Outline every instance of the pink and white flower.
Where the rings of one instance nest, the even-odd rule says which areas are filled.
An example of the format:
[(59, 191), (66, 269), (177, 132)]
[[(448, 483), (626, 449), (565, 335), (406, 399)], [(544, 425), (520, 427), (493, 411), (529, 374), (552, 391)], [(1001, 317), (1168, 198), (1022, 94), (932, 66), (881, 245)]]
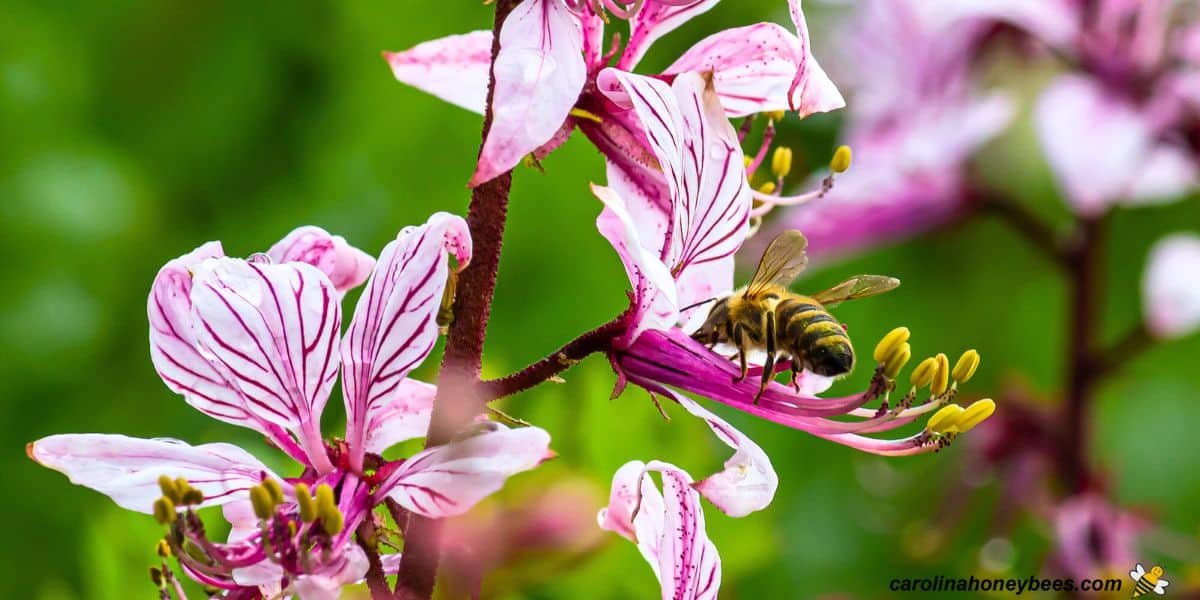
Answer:
[[(313, 227), (297, 229), (267, 253), (247, 260), (226, 257), (219, 243), (211, 242), (166, 264), (155, 279), (148, 302), (152, 362), (165, 383), (198, 410), (217, 419), (257, 431), (299, 463), (302, 473), (282, 478), (241, 448), (228, 444), (190, 445), (177, 440), (132, 438), (114, 434), (67, 434), (50, 436), (27, 445), (30, 458), (108, 496), (125, 508), (149, 514), (163, 492), (158, 479), (182, 477), (203, 495), (193, 507), (222, 506), (233, 528), (228, 544), (209, 541), (190, 507), (175, 517), (172, 530), (202, 551), (204, 558), (177, 551), (183, 570), (205, 585), (225, 590), (229, 597), (272, 597), (284, 591), (308, 599), (336, 598), (342, 585), (361, 580), (368, 566), (361, 549), (350, 540), (356, 527), (386, 497), (417, 514), (435, 519), (460, 514), (500, 487), (509, 475), (532, 468), (547, 457), (549, 437), (543, 429), (493, 426), (398, 461), (384, 461), (379, 454), (395, 443), (425, 434), (436, 388), (406, 376), (429, 355), (437, 336), (435, 318), (449, 273), (450, 254), (464, 267), (471, 259), (471, 241), (463, 219), (440, 212), (420, 226), (406, 228), (384, 248), (377, 263), (339, 238)], [(342, 526), (326, 527), (298, 518), (301, 484), (312, 490), (326, 485), (338, 492), (334, 501)], [(343, 374), (344, 400), (349, 417), (344, 441), (334, 444), (323, 441), (320, 420), (340, 367)], [(269, 517), (256, 515), (249, 490), (273, 481), (282, 493)], [(341, 294), (370, 276), (344, 338), (341, 333)]]
[[(914, 409), (902, 402), (895, 408), (866, 409), (862, 405), (885, 394), (890, 385), (878, 375), (867, 392), (833, 400), (811, 395), (828, 387), (831, 380), (804, 373), (799, 392), (772, 382), (758, 404), (752, 402), (759, 384), (737, 378), (737, 367), (688, 335), (706, 315), (692, 304), (730, 292), (733, 282), (733, 259), (750, 225), (751, 193), (743, 175), (743, 154), (710, 79), (695, 73), (681, 74), (671, 83), (610, 68), (599, 75), (599, 86), (615, 105), (629, 108), (645, 130), (666, 183), (664, 194), (670, 203), (665, 211), (610, 163), (608, 187), (592, 185), (595, 194), (605, 206), (596, 225), (621, 258), (633, 289), (627, 329), (609, 356), (619, 377), (618, 393), (628, 381), (643, 387), (656, 397), (671, 399), (705, 422), (735, 452), (721, 472), (697, 482), (677, 467), (661, 461), (628, 463), (614, 478), (611, 503), (600, 515), (601, 525), (634, 541), (659, 577), (664, 598), (714, 598), (720, 581), (720, 558), (704, 532), (699, 497), (704, 497), (730, 516), (742, 516), (767, 507), (779, 482), (766, 454), (750, 439), (673, 388), (689, 391), (750, 413), (846, 445), (881, 455), (915, 454), (938, 449), (954, 436), (948, 429), (930, 429), (901, 440), (877, 440), (858, 433), (883, 431), (904, 425), (949, 402), (950, 393)], [(662, 475), (662, 492), (653, 483), (650, 472)], [(836, 415), (860, 417), (855, 421), (837, 421), (827, 418)]]
[[(971, 198), (965, 169), (972, 154), (1006, 128), (1016, 112), (1012, 99), (1002, 92), (980, 92), (972, 79), (972, 60), (995, 19), (1027, 25), (1045, 11), (1029, 2), (994, 2), (990, 0), (868, 0), (858, 4), (838, 39), (836, 56), (846, 57), (836, 70), (839, 80), (851, 90), (843, 141), (855, 150), (855, 165), (821, 201), (799, 206), (782, 219), (778, 227), (801, 229), (809, 239), (809, 252), (815, 256), (837, 255), (927, 231), (953, 218), (966, 208)], [(1047, 22), (1038, 26), (1063, 38), (1063, 23)]]
[(1200, 58), (1193, 51), (1187, 37), (1199, 24), (1191, 22), (1167, 0), (1100, 0), (1089, 7), (1080, 2), (1065, 2), (1065, 14), (1076, 24), (1075, 35), (1058, 45), (1060, 52), (1074, 60), (1078, 70), (1059, 76), (1043, 93), (1036, 110), (1038, 133), (1047, 159), (1070, 206), (1081, 215), (1095, 218), (1117, 204), (1134, 205), (1174, 200), (1200, 185), (1197, 149), (1194, 136), (1200, 131), (1200, 105), (1195, 104), (1195, 74), (1200, 68)]
[(1181, 233), (1169, 236), (1157, 242), (1151, 251), (1148, 264), (1143, 276), (1142, 286), (1144, 321), (1151, 334), (1159, 338), (1172, 338), (1185, 336), (1200, 328), (1200, 286), (1195, 282), (1200, 281), (1200, 236), (1190, 233)]
[[(649, 159), (647, 139), (628, 112), (614, 106), (596, 79), (616, 54), (616, 69), (628, 72), (636, 67), (654, 41), (716, 5), (717, 0), (644, 0), (624, 6), (612, 1), (524, 0), (508, 17), (500, 33), (500, 49), (492, 75), (495, 81), (493, 122), (470, 185), (478, 185), (510, 169), (531, 153), (539, 159), (563, 143), (576, 126), (632, 180), (662, 181)], [(838, 91), (812, 55), (806, 23), (798, 0), (788, 0), (795, 33), (769, 22), (721, 31), (697, 43), (657, 77), (668, 83), (683, 72), (710, 72), (727, 116), (738, 117), (766, 111), (795, 110), (802, 116), (836, 109), (845, 105)], [(492, 37), (489, 32), (479, 31), (426, 42), (404, 52), (384, 53), (397, 79), (467, 109), (482, 113), (486, 99)], [(630, 34), (626, 46), (604, 49), (604, 10), (629, 20)]]

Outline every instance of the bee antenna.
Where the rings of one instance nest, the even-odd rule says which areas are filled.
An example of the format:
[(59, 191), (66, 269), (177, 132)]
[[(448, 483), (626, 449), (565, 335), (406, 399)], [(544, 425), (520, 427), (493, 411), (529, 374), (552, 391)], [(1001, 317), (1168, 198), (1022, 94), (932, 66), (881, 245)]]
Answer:
[(716, 296), (708, 299), (697, 302), (690, 305), (681, 309), (680, 308), (680, 312), (685, 312), (691, 309), (702, 305), (717, 299)]

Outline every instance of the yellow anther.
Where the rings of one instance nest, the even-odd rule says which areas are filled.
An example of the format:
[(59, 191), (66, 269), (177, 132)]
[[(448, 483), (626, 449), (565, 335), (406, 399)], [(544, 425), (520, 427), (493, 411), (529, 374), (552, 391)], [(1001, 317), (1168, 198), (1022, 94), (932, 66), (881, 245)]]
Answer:
[(928, 386), (932, 382), (937, 370), (937, 360), (933, 356), (925, 359), (914, 368), (911, 377), (911, 382), (914, 387), (918, 389)]
[(770, 120), (774, 122), (778, 122), (782, 120), (786, 115), (786, 111), (782, 110), (778, 110), (765, 113)]
[(911, 347), (906, 341), (899, 349), (891, 354), (884, 366), (884, 374), (889, 379), (894, 380), (898, 374), (911, 358)]
[(262, 485), (270, 494), (273, 504), (278, 505), (283, 503), (284, 499), (282, 489), (278, 481), (273, 479), (268, 478), (263, 481)]
[(778, 178), (786, 177), (790, 173), (792, 166), (793, 152), (791, 148), (787, 147), (777, 147), (774, 151), (772, 156), (771, 167), (773, 175)]
[(175, 520), (176, 516), (175, 503), (169, 498), (162, 496), (153, 503), (153, 515), (156, 521), (163, 525), (169, 524)]
[(323, 483), (317, 486), (316, 493), (316, 510), (319, 519), (327, 512), (337, 509), (332, 488), (327, 484)]
[(954, 380), (960, 383), (964, 383), (972, 377), (980, 363), (980, 355), (976, 350), (972, 349), (963, 353), (955, 365), (952, 371), (952, 376)]
[(178, 502), (180, 499), (180, 491), (176, 485), (174, 480), (165, 474), (158, 477), (158, 484), (163, 495), (174, 502)]
[(270, 519), (273, 514), (275, 506), (270, 493), (265, 486), (259, 485), (250, 488), (249, 492), (252, 505), (254, 512), (259, 519), (265, 520)]
[(950, 371), (948, 359), (944, 353), (940, 353), (936, 355), (937, 367), (930, 388), (932, 395), (936, 396), (940, 396), (946, 392), (948, 388)]
[(835, 151), (830, 163), (830, 169), (835, 173), (842, 173), (848, 170), (851, 164), (852, 154), (850, 147), (846, 145), (840, 145)]
[(321, 518), (321, 526), (329, 535), (336, 535), (341, 532), (344, 526), (344, 517), (340, 511), (335, 508), (332, 511), (324, 513)]
[(181, 505), (197, 505), (202, 503), (204, 499), (203, 493), (198, 489), (194, 487), (190, 487), (182, 493), (180, 501)]
[(150, 577), (153, 584), (160, 589), (163, 588), (165, 583), (162, 571), (157, 567), (150, 567)]
[(757, 189), (761, 193), (769, 195), (774, 193), (776, 190), (776, 183), (768, 181), (760, 185)]
[(749, 167), (753, 161), (753, 158), (749, 156), (744, 156), (744, 167)]
[(957, 426), (960, 415), (964, 412), (962, 407), (956, 404), (949, 404), (936, 412), (928, 421), (926, 425), (926, 430), (938, 434), (944, 434), (958, 431)]
[(906, 327), (897, 327), (892, 330), (882, 338), (875, 348), (873, 356), (876, 363), (882, 364), (887, 362), (891, 355), (900, 349), (910, 339), (910, 330)]
[(599, 123), (603, 123), (603, 119), (599, 116), (588, 111), (578, 108), (572, 108), (569, 113), (572, 116)]
[(957, 426), (960, 432), (965, 433), (992, 415), (995, 410), (995, 402), (991, 399), (982, 399), (972, 403), (971, 405), (964, 409), (957, 419)]
[(301, 483), (297, 483), (294, 488), (301, 521), (306, 522), (311, 522), (316, 519), (317, 513), (316, 505), (311, 495), (309, 487), (305, 484)]
[(156, 550), (157, 554), (161, 557), (166, 558), (171, 556), (171, 551), (170, 546), (166, 539), (160, 539), (157, 546)]

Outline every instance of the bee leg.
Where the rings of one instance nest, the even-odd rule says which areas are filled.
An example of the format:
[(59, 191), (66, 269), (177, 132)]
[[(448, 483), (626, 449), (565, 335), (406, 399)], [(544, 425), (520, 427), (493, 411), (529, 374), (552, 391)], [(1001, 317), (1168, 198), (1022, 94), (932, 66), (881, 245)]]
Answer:
[(738, 349), (738, 356), (740, 364), (740, 375), (732, 381), (736, 383), (746, 380), (748, 372), (748, 367), (746, 353), (743, 341), (743, 331), (740, 324), (735, 324), (732, 329), (733, 342)]
[(763, 366), (763, 371), (761, 375), (760, 387), (754, 398), (754, 404), (757, 405), (768, 384), (774, 377), (774, 367), (776, 358), (775, 339), (775, 316), (772, 310), (766, 313), (766, 332), (765, 339), (767, 356)]
[(802, 368), (799, 359), (795, 357), (792, 357), (791, 362), (791, 369), (792, 385), (798, 395), (800, 391), (800, 383), (799, 378)]

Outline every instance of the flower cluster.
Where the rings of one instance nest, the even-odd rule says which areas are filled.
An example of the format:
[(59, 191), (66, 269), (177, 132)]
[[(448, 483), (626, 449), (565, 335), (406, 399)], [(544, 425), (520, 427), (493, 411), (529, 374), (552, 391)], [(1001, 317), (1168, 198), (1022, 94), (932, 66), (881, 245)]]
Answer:
[[(198, 410), (214, 418), (258, 432), (303, 468), (297, 477), (280, 476), (241, 447), (220, 443), (194, 446), (172, 439), (141, 439), (112, 434), (67, 434), (50, 436), (27, 445), (30, 458), (108, 496), (124, 508), (150, 514), (169, 528), (164, 542), (188, 576), (233, 598), (267, 598), (294, 593), (306, 599), (336, 598), (342, 585), (363, 579), (368, 561), (351, 536), (377, 505), (389, 499), (414, 514), (437, 518), (460, 514), (500, 487), (509, 475), (532, 468), (549, 456), (549, 434), (535, 427), (512, 429), (487, 421), (453, 441), (396, 461), (383, 460), (381, 452), (401, 441), (425, 436), (436, 389), (406, 375), (427, 357), (437, 336), (436, 316), (454, 255), (461, 269), (471, 260), (471, 241), (462, 218), (439, 212), (421, 226), (406, 228), (382, 250), (378, 261), (317, 228), (300, 228), (265, 253), (243, 259), (226, 257), (219, 242), (211, 242), (164, 265), (155, 280), (148, 300), (151, 357), (164, 383)], [(348, 420), (344, 438), (326, 441), (321, 434), (321, 416), (340, 369)], [(220, 505), (233, 528), (227, 541), (210, 540), (194, 509)], [(368, 278), (351, 323), (342, 336), (340, 298)], [(164, 565), (155, 581), (165, 586), (173, 577)]]

